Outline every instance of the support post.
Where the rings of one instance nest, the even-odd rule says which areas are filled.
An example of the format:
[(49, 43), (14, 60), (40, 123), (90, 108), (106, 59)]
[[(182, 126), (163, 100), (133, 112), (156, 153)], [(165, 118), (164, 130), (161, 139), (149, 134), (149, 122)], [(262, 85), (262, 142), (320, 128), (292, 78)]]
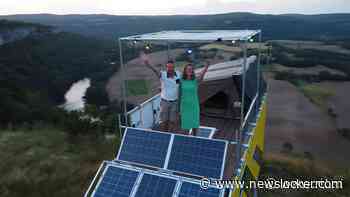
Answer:
[(240, 124), (240, 128), (239, 128), (237, 137), (238, 137), (237, 141), (236, 156), (237, 154), (236, 163), (237, 168), (236, 172), (238, 176), (238, 169), (242, 168), (241, 167), (241, 151), (242, 137), (244, 125), (243, 126), (244, 120), (244, 114), (245, 96), (246, 78), (246, 74), (247, 56), (247, 39), (245, 39), (243, 45), (243, 62), (242, 69), (243, 67), (242, 74), (242, 87), (241, 92), (242, 90), (241, 96), (242, 94), (241, 105)]
[(127, 103), (126, 80), (126, 74), (124, 65), (123, 61), (122, 46), (122, 42), (120, 38), (119, 37), (118, 42), (119, 46), (120, 60), (121, 76), (122, 84), (122, 92), (123, 108), (125, 124), (124, 126), (128, 126), (127, 109)]
[(243, 46), (243, 61), (242, 82), (242, 88), (241, 93), (242, 91), (241, 108), (241, 119), (240, 121), (241, 125), (241, 129), (243, 126), (244, 118), (244, 114), (245, 96), (246, 78), (246, 74), (247, 56), (247, 40), (245, 40)]
[(261, 97), (260, 93), (261, 87), (260, 89), (261, 83), (261, 53), (262, 37), (262, 32), (260, 29), (259, 36), (259, 41), (258, 54), (257, 71), (257, 101), (255, 105), (256, 105), (256, 114), (257, 114), (259, 110), (260, 100), (260, 95)]
[(118, 118), (117, 122), (118, 120), (118, 125), (119, 139), (120, 144), (121, 142), (123, 137), (122, 136), (122, 131), (123, 127), (122, 129), (121, 118), (121, 114), (118, 114), (117, 118)]

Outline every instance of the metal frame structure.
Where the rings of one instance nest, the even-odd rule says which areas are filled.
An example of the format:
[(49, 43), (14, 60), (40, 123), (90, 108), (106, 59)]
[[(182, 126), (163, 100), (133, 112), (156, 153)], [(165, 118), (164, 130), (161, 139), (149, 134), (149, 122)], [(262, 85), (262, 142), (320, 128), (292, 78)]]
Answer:
[[(164, 31), (153, 33), (144, 34), (125, 37), (120, 37), (118, 41), (120, 60), (120, 64), (122, 76), (122, 97), (123, 102), (124, 116), (125, 120), (127, 120), (127, 88), (125, 67), (123, 57), (123, 42), (133, 42), (137, 41), (150, 42), (161, 42), (167, 44), (167, 52), (168, 60), (171, 56), (169, 52), (171, 43), (206, 43), (227, 41), (234, 42), (243, 42), (243, 71), (242, 75), (243, 77), (241, 111), (241, 121), (244, 117), (243, 108), (244, 103), (245, 89), (245, 76), (247, 60), (247, 44), (250, 39), (255, 36), (259, 34), (259, 44), (261, 41), (262, 36), (261, 34), (261, 30), (181, 30), (177, 31)], [(260, 49), (259, 51), (258, 64), (258, 69), (260, 66)], [(205, 34), (206, 36), (199, 37), (199, 34)], [(231, 32), (232, 36), (229, 36)], [(208, 36), (212, 34), (212, 36)]]
[(163, 31), (138, 35), (123, 37), (119, 38), (120, 40), (139, 41), (158, 42), (158, 41), (167, 43), (169, 45), (172, 43), (204, 43), (216, 41), (237, 41), (248, 40), (252, 37), (260, 33), (262, 30), (177, 30), (175, 31)]
[[(257, 115), (259, 111), (259, 104), (262, 96), (260, 92), (262, 85), (260, 81), (261, 79), (261, 54), (262, 30), (182, 30), (178, 31), (164, 31), (153, 33), (132, 36), (124, 37), (120, 37), (118, 41), (120, 60), (120, 65), (122, 76), (122, 89), (123, 111), (125, 125), (121, 127), (127, 128), (128, 114), (131, 113), (127, 111), (127, 84), (125, 68), (123, 57), (123, 43), (141, 41), (151, 43), (165, 43), (167, 46), (167, 56), (169, 60), (171, 58), (170, 49), (171, 44), (176, 43), (201, 43), (224, 42), (231, 42), (233, 43), (238, 42), (243, 52), (243, 59), (242, 86), (241, 91), (242, 99), (241, 97), (240, 128), (237, 133), (235, 142), (229, 142), (232, 144), (237, 144), (236, 153), (236, 163), (235, 176), (241, 176), (241, 169), (243, 165), (242, 156), (242, 148), (244, 148), (242, 143), (244, 130), (245, 127), (248, 122), (247, 119), (254, 110)], [(246, 100), (245, 96), (246, 92), (246, 82), (247, 62), (247, 53), (248, 49), (247, 46), (251, 38), (257, 36), (259, 45), (258, 49), (257, 68), (257, 80), (256, 84), (257, 90), (256, 94), (246, 114), (244, 110)], [(118, 152), (117, 159), (119, 156)]]

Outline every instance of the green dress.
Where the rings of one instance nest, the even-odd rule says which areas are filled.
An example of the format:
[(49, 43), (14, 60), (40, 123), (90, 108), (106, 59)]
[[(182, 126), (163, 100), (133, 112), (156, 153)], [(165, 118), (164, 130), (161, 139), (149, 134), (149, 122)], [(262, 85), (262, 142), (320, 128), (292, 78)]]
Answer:
[(181, 123), (181, 127), (182, 129), (186, 129), (199, 128), (200, 120), (200, 111), (198, 93), (198, 85), (197, 80), (183, 80), (182, 78), (180, 87), (180, 105)]

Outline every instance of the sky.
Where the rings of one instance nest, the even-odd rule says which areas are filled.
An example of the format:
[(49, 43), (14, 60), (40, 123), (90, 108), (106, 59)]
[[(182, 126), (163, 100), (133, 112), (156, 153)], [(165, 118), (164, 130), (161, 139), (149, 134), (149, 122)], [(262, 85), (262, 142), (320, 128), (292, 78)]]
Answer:
[(0, 5), (0, 15), (19, 14), (35, 14), (39, 13), (62, 14), (101, 14), (124, 15), (163, 15), (186, 14), (209, 14), (233, 12), (251, 12), (265, 14), (283, 14), (290, 13), (309, 14), (332, 13), (350, 13), (350, 0), (21, 0), (1, 0)]

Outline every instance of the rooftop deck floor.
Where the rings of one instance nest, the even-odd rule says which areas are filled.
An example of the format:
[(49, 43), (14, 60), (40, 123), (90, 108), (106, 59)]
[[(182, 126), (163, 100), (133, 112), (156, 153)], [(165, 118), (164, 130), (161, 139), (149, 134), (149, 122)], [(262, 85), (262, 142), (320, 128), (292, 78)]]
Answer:
[[(236, 129), (240, 127), (239, 126), (240, 121), (238, 120), (219, 117), (210, 117), (203, 115), (201, 115), (201, 125), (205, 126), (214, 127), (217, 129), (217, 130), (213, 137), (215, 139), (221, 139), (231, 141), (235, 141), (236, 137)], [(227, 151), (224, 174), (224, 179), (228, 179), (233, 177), (235, 167), (236, 163), (236, 145), (234, 144), (229, 144)]]

